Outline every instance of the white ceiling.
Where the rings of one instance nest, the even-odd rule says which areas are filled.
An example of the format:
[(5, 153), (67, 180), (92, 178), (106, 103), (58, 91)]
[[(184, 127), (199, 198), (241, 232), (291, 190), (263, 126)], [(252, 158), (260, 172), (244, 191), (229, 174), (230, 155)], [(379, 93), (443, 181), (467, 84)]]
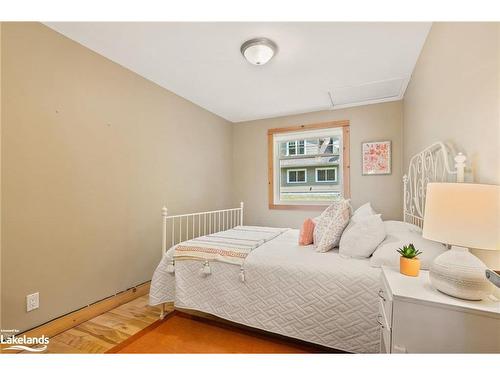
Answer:
[[(430, 27), (430, 23), (186, 23), (105, 22), (63, 23), (45, 23), (57, 31), (167, 89), (232, 122), (251, 120), (332, 108), (328, 92), (332, 93), (335, 108), (402, 99), (417, 59)], [(278, 54), (265, 66), (254, 66), (245, 61), (239, 52), (242, 42), (255, 37), (268, 37), (278, 44)]]

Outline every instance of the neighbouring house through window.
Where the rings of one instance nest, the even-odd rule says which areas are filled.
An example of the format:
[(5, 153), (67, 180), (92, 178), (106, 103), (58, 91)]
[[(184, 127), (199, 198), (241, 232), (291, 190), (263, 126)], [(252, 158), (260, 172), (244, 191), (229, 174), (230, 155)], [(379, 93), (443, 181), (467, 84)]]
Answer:
[(336, 121), (322, 124), (303, 125), (294, 127), (273, 129), (268, 130), (269, 160), (269, 208), (289, 208), (298, 206), (325, 205), (341, 197), (349, 197), (349, 121)]

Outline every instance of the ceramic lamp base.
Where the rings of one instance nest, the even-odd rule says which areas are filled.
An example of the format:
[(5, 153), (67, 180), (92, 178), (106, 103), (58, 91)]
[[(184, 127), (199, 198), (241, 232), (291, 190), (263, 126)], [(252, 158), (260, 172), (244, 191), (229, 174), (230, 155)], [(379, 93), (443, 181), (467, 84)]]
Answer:
[(469, 300), (482, 300), (492, 292), (492, 284), (488, 282), (485, 276), (486, 265), (478, 258), (469, 252), (467, 248), (453, 246), (452, 248), (436, 258), (431, 265), (429, 274), (432, 285), (440, 291), (448, 295), (459, 298)]

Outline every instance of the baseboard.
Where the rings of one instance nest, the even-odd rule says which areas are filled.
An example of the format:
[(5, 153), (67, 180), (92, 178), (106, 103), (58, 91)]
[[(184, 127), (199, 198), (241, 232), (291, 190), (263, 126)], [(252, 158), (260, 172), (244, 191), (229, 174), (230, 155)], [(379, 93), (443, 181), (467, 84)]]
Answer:
[[(63, 332), (119, 306), (139, 297), (149, 293), (150, 285), (150, 281), (144, 283), (126, 290), (117, 294), (104, 299), (55, 319), (15, 336), (38, 337), (44, 335), (49, 338)], [(0, 349), (10, 345), (2, 344)], [(15, 353), (16, 351), (9, 351), (9, 353)]]

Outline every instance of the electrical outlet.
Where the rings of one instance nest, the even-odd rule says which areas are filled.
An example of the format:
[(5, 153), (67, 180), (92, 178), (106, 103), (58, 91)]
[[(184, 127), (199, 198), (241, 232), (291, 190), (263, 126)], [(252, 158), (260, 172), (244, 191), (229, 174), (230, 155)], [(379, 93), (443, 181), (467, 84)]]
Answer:
[(37, 292), (26, 296), (27, 308), (27, 312), (29, 312), (35, 309), (39, 308), (39, 292)]

